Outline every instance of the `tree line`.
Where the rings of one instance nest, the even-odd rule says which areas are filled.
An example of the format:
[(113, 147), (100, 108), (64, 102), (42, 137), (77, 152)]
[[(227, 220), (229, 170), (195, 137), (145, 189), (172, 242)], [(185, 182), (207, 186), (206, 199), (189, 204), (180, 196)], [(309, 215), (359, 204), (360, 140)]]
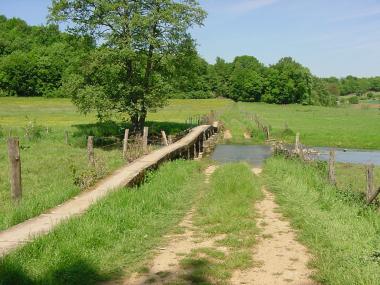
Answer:
[[(289, 104), (293, 103), (330, 106), (336, 104), (337, 96), (352, 93), (362, 93), (370, 90), (378, 91), (380, 86), (379, 78), (357, 78), (350, 76), (342, 79), (332, 78), (325, 79), (314, 76), (309, 69), (289, 57), (284, 58), (274, 65), (266, 66), (253, 56), (238, 56), (231, 63), (217, 57), (215, 64), (209, 64), (199, 56), (195, 43), (189, 31), (193, 26), (202, 26), (207, 14), (196, 0), (135, 0), (131, 1), (117, 0), (53, 0), (49, 9), (49, 26), (30, 26), (20, 19), (0, 17), (0, 96), (21, 96), (70, 97), (83, 113), (96, 111), (100, 120), (107, 120), (114, 112), (128, 115), (136, 132), (141, 131), (148, 111), (153, 111), (165, 105), (167, 98), (205, 98), (226, 97), (236, 101), (263, 102), (279, 104)], [(64, 23), (67, 28), (67, 32), (60, 32), (59, 23)]]

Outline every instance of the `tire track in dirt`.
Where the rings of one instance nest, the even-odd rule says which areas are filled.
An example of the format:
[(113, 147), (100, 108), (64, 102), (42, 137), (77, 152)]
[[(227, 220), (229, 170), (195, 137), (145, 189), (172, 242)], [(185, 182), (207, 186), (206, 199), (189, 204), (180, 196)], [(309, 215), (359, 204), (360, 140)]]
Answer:
[[(310, 278), (313, 272), (306, 266), (311, 258), (306, 248), (297, 241), (295, 232), (291, 227), (289, 223), (278, 210), (278, 206), (275, 201), (275, 196), (263, 187), (264, 199), (256, 205), (256, 210), (259, 216), (257, 223), (258, 227), (261, 228), (261, 235), (256, 246), (253, 250), (253, 257), (257, 266), (248, 270), (241, 271), (241, 270), (235, 272), (231, 280), (231, 284), (241, 284), (280, 285), (284, 284), (303, 285), (316, 285), (317, 283)], [(261, 173), (261, 169), (253, 169), (253, 172), (257, 175)]]
[[(168, 243), (166, 247), (159, 248), (156, 255), (146, 268), (148, 272), (142, 273), (135, 273), (129, 278), (121, 283), (122, 284), (134, 285), (151, 284), (166, 284), (180, 280), (187, 273), (181, 268), (180, 264), (181, 260), (193, 250), (206, 247), (213, 247), (216, 242), (224, 238), (224, 236), (219, 236), (203, 241), (197, 237), (197, 230), (193, 224), (193, 219), (195, 211), (195, 207), (187, 213), (183, 221), (177, 226), (185, 231), (183, 233), (167, 236)], [(209, 177), (213, 174), (217, 167), (213, 165), (205, 169), (205, 183), (209, 183)], [(223, 250), (223, 248), (218, 248), (219, 250)]]

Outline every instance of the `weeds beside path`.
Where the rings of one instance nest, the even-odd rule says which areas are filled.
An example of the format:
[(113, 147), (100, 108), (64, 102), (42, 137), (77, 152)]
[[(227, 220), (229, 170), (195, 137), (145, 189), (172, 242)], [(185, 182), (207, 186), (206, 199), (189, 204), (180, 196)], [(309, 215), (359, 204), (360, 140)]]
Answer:
[(265, 167), (265, 179), (269, 189), (275, 193), (277, 201), (281, 207), (281, 211), (290, 219), (292, 223), (299, 231), (299, 236), (302, 242), (307, 245), (314, 257), (312, 265), (316, 270), (315, 276), (316, 280), (323, 284), (345, 285), (349, 284), (378, 285), (380, 278), (379, 264), (380, 240), (380, 217), (376, 209), (365, 206), (362, 198), (349, 192), (340, 190), (328, 183), (323, 170), (316, 165), (308, 165), (296, 160), (289, 160), (279, 157), (275, 157), (268, 160)]

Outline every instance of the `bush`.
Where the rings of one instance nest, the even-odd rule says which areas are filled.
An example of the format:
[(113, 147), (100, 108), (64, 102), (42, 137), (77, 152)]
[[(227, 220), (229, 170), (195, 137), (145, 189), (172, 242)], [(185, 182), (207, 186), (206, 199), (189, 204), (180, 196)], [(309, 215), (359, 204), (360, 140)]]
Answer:
[(375, 94), (371, 92), (370, 91), (367, 95), (367, 98), (370, 99), (374, 98), (375, 96)]
[(0, 88), (0, 97), (5, 97), (9, 96), (8, 92), (4, 91), (6, 90), (1, 90)]
[(43, 136), (42, 135), (44, 129), (43, 126), (37, 125), (35, 120), (30, 120), (24, 128), (23, 128), (25, 132), (25, 136), (29, 141), (37, 139), (39, 139)]
[(358, 104), (359, 102), (359, 97), (357, 96), (353, 96), (351, 97), (350, 97), (348, 101), (349, 101), (350, 104)]

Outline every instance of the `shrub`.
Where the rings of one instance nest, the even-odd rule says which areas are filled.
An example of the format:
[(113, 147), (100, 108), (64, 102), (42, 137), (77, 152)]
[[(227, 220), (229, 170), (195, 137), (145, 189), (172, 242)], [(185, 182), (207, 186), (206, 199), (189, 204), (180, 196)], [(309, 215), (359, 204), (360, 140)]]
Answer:
[(44, 130), (43, 126), (37, 125), (35, 120), (29, 120), (26, 126), (23, 128), (25, 132), (25, 136), (29, 141), (41, 138), (42, 136), (43, 128)]
[(350, 104), (358, 104), (359, 102), (359, 97), (357, 96), (353, 96), (351, 97), (350, 97), (348, 101), (349, 101)]
[(89, 188), (95, 184), (99, 179), (103, 178), (106, 174), (105, 162), (99, 158), (95, 158), (95, 162), (94, 166), (90, 166), (84, 170), (80, 171), (73, 165), (71, 165), (71, 170), (72, 172), (74, 185), (78, 186), (81, 190), (85, 190)]

